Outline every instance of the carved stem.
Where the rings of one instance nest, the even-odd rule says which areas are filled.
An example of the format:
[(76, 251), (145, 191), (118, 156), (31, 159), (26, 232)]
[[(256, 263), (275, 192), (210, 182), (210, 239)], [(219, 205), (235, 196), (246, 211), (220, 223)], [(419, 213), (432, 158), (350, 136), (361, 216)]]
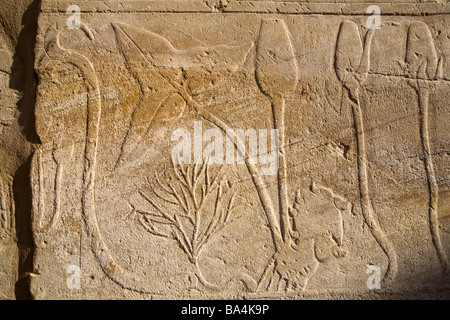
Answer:
[(364, 219), (376, 241), (377, 241), (388, 258), (388, 267), (383, 279), (383, 284), (388, 285), (395, 277), (397, 270), (397, 258), (394, 246), (384, 233), (375, 217), (375, 214), (372, 205), (369, 192), (368, 169), (368, 163), (365, 144), (365, 137), (362, 112), (359, 95), (358, 93), (354, 93), (351, 96), (355, 97), (355, 100), (351, 99), (352, 109), (356, 133), (357, 147), (357, 161), (361, 208)]
[(441, 241), (439, 232), (438, 209), (438, 194), (439, 190), (433, 164), (428, 120), (429, 100), (429, 90), (428, 85), (425, 81), (417, 80), (417, 84), (416, 91), (419, 99), (420, 121), (420, 132), (424, 156), (424, 163), (427, 176), (429, 197), (429, 202), (428, 209), (430, 225), (430, 230), (433, 242), (443, 269), (445, 271), (449, 270), (449, 263)]
[[(280, 227), (276, 218), (275, 213), (273, 209), (273, 205), (268, 192), (260, 175), (257, 168), (253, 165), (249, 163), (249, 159), (247, 155), (245, 157), (245, 162), (259, 196), (260, 200), (267, 217), (269, 224), (271, 227), (270, 229), (274, 243), (276, 253), (281, 249), (282, 245), (282, 241)], [(196, 108), (196, 110), (204, 119), (213, 123), (217, 125), (221, 130), (225, 132), (229, 129), (227, 125), (219, 119), (213, 115), (201, 108)], [(237, 137), (236, 149), (241, 150), (244, 148), (240, 147), (244, 144)]]
[(280, 143), (278, 153), (279, 151), (279, 168), (277, 173), (279, 193), (278, 194), (280, 218), (280, 226), (282, 237), (285, 243), (289, 244), (290, 235), (289, 230), (288, 203), (287, 173), (286, 156), (286, 152), (285, 148), (286, 144), (285, 137), (285, 99), (281, 98), (272, 99), (272, 105), (274, 124), (274, 128), (279, 130), (279, 137)]
[(196, 271), (196, 275), (202, 285), (203, 285), (207, 288), (214, 291), (221, 291), (222, 287), (211, 283), (208, 281), (207, 281), (202, 272), (199, 266), (198, 261), (197, 259), (195, 262)]

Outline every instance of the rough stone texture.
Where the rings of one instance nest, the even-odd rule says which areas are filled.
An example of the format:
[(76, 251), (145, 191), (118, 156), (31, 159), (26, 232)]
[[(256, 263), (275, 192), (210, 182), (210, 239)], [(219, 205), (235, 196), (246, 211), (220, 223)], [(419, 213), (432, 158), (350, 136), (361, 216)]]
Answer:
[(35, 1), (27, 0), (3, 0), (0, 4), (0, 173), (0, 299), (26, 298), (30, 296), (26, 283), (27, 273), (32, 270), (31, 259), (32, 235), (30, 224), (31, 199), (29, 175), (29, 163), (27, 159), (31, 153), (30, 145), (38, 141), (34, 129), (34, 107), (35, 87), (33, 66), (34, 62), (33, 50), (36, 36), (37, 7)]
[[(2, 297), (13, 298), (15, 281), (21, 279), (14, 292), (24, 298), (28, 291), (34, 299), (139, 298), (306, 298), (450, 298), (450, 216), (449, 101), (450, 70), (449, 5), (447, 1), (344, 1), (133, 1), (41, 1), (35, 55), (21, 51), (23, 56), (33, 60), (38, 79), (36, 102), (30, 89), (26, 102), (18, 103), (23, 87), (8, 86), (13, 45), (1, 47), (1, 86), (2, 159), (12, 159), (2, 163), (2, 257), (0, 263)], [(376, 3), (381, 9), (381, 29), (367, 28), (367, 8)], [(82, 9), (80, 28), (69, 29), (67, 7), (76, 4)], [(226, 131), (241, 129), (256, 139), (237, 138), (232, 145)], [(380, 271), (381, 289), (369, 290), (369, 283), (377, 266)], [(238, 163), (226, 162), (229, 153), (238, 151), (246, 158)], [(191, 150), (190, 164), (181, 159)], [(21, 228), (15, 227), (14, 218), (20, 217)], [(36, 145), (29, 160), (30, 145)], [(279, 170), (269, 170), (275, 161)]]
[[(0, 247), (2, 256), (0, 270), (1, 289), (0, 294), (2, 298), (8, 298), (12, 297), (12, 290), (16, 274), (17, 255), (18, 251), (13, 237), (14, 233), (14, 206), (12, 186), (12, 177), (15, 168), (10, 168), (15, 159), (8, 159), (7, 155), (10, 152), (6, 137), (11, 136), (10, 131), (14, 131), (11, 127), (15, 120), (14, 113), (17, 100), (17, 93), (9, 88), (9, 82), (11, 73), (12, 59), (12, 54), (7, 45), (7, 38), (2, 34), (1, 39), (2, 47), (0, 53), (0, 60), (2, 65), (0, 66), (1, 104), (1, 129), (2, 146), (1, 150), (2, 156), (2, 174), (0, 180), (0, 198), (1, 220), (1, 243)], [(13, 137), (18, 136), (13, 134)]]

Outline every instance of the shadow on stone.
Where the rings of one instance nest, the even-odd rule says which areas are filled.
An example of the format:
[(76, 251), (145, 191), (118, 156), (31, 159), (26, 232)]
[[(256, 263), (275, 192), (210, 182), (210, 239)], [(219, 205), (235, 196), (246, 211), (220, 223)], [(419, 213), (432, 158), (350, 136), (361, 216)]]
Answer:
[(30, 147), (31, 144), (39, 143), (39, 139), (36, 133), (35, 126), (35, 110), (37, 78), (34, 69), (34, 50), (37, 32), (37, 22), (40, 5), (40, 1), (34, 0), (28, 7), (24, 13), (22, 19), (22, 29), (17, 40), (13, 60), (12, 71), (10, 81), (10, 88), (20, 91), (21, 97), (17, 104), (18, 116), (18, 122), (22, 132), (22, 142), (17, 153), (18, 163), (21, 163), (14, 176), (13, 190), (16, 210), (15, 215), (16, 226), (15, 226), (19, 256), (17, 275), (18, 279), (15, 286), (15, 291), (16, 299), (32, 299), (30, 291), (30, 276), (33, 266), (33, 240), (31, 222), (31, 213), (32, 203), (30, 179), (30, 172), (32, 155), (29, 155), (32, 151)]

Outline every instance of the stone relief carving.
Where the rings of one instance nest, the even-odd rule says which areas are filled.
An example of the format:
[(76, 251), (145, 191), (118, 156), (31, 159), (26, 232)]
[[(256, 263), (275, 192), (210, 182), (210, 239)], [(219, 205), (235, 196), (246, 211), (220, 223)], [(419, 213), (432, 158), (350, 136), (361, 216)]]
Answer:
[[(360, 104), (360, 95), (363, 91), (364, 82), (369, 72), (370, 66), (370, 48), (373, 36), (374, 30), (369, 30), (366, 34), (363, 47), (361, 43), (357, 25), (349, 20), (341, 24), (336, 50), (336, 62), (335, 66), (338, 77), (348, 92), (350, 101), (352, 99), (354, 121), (358, 145), (358, 161), (362, 210), (367, 223), (371, 229), (374, 236), (380, 244), (390, 261), (390, 267), (385, 276), (385, 282), (392, 281), (397, 271), (397, 257), (392, 244), (379, 226), (372, 207), (369, 192), (369, 182), (367, 176), (367, 158), (365, 147), (364, 129), (362, 111)], [(404, 71), (403, 77), (408, 80), (417, 93), (420, 112), (420, 132), (424, 157), (424, 163), (427, 176), (429, 193), (429, 218), (430, 230), (435, 248), (444, 270), (448, 270), (448, 261), (440, 239), (437, 209), (438, 205), (438, 187), (434, 170), (430, 144), (430, 138), (428, 121), (429, 81), (442, 79), (442, 58), (438, 59), (432, 37), (429, 28), (425, 23), (418, 21), (409, 25), (405, 61), (399, 61)], [(347, 50), (353, 48), (354, 52)]]
[(329, 189), (317, 186), (313, 181), (309, 189), (298, 190), (293, 206), (289, 208), (289, 219), (290, 223), (289, 232), (292, 241), (275, 254), (272, 261), (266, 269), (265, 274), (271, 269), (273, 274), (268, 284), (266, 279), (262, 278), (259, 285), (273, 290), (304, 291), (309, 281), (318, 270), (320, 264), (326, 262), (333, 257), (338, 258), (344, 257), (348, 252), (342, 247), (344, 235), (342, 212), (350, 210), (351, 204), (346, 200), (335, 194)]
[(335, 66), (338, 77), (347, 90), (352, 103), (352, 111), (357, 143), (357, 153), (358, 173), (361, 207), (363, 216), (373, 235), (389, 259), (389, 266), (383, 280), (388, 283), (393, 280), (397, 271), (397, 259), (395, 250), (391, 242), (380, 227), (376, 218), (371, 202), (369, 190), (368, 171), (368, 161), (366, 151), (365, 131), (363, 122), (363, 118), (360, 99), (360, 92), (368, 73), (370, 66), (370, 50), (374, 29), (369, 30), (366, 35), (364, 41), (364, 48), (362, 45), (359, 34), (357, 24), (347, 21), (341, 24), (341, 26), (336, 46), (336, 59)]
[[(211, 254), (205, 248), (239, 221), (244, 213), (238, 209), (248, 201), (240, 195), (244, 183), (229, 180), (227, 165), (196, 164), (182, 165), (171, 162), (160, 168), (135, 190), (133, 195), (141, 200), (137, 204), (129, 197), (124, 200), (130, 208), (123, 221), (146, 231), (148, 238), (162, 239), (181, 251), (192, 266), (195, 289), (203, 293), (229, 292), (228, 285), (242, 282), (241, 291), (249, 293), (303, 293), (331, 260), (344, 260), (351, 252), (345, 245), (344, 221), (355, 206), (360, 206), (363, 221), (388, 261), (382, 286), (390, 287), (398, 272), (398, 254), (393, 242), (382, 228), (371, 197), (376, 193), (371, 186), (364, 113), (365, 82), (370, 73), (371, 48), (375, 30), (369, 30), (361, 40), (358, 24), (351, 21), (341, 22), (334, 53), (334, 70), (350, 104), (356, 145), (356, 171), (359, 200), (353, 201), (317, 180), (307, 187), (295, 186), (290, 182), (295, 176), (290, 168), (291, 159), (286, 114), (297, 94), (301, 70), (290, 28), (284, 19), (261, 19), (257, 33), (248, 43), (178, 47), (158, 33), (119, 22), (113, 22), (108, 26), (114, 34), (119, 55), (139, 88), (140, 98), (131, 114), (123, 139), (117, 139), (119, 152), (110, 172), (118, 175), (129, 165), (142, 163), (148, 149), (161, 143), (165, 138), (157, 132), (162, 122), (169, 127), (178, 123), (187, 115), (193, 115), (225, 133), (232, 128), (229, 121), (203, 105), (194, 93), (188, 71), (192, 69), (200, 69), (225, 81), (245, 65), (254, 65), (252, 83), (270, 106), (270, 127), (279, 131), (279, 169), (275, 179), (269, 183), (252, 161), (244, 140), (236, 139), (233, 143), (237, 152), (244, 155), (245, 175), (250, 182), (267, 226), (273, 251), (267, 256), (267, 264), (252, 274), (242, 272), (224, 284), (217, 284), (204, 273), (200, 256)], [(92, 252), (105, 275), (122, 288), (149, 294), (166, 294), (164, 286), (149, 280), (152, 276), (139, 274), (118, 262), (104, 235), (98, 215), (96, 189), (102, 125), (102, 82), (96, 64), (85, 55), (64, 47), (60, 42), (64, 28), (56, 24), (49, 28), (44, 40), (45, 56), (37, 65), (42, 75), (61, 65), (69, 65), (79, 71), (86, 91), (86, 127), (83, 150), (83, 170), (80, 199), (83, 221)], [(439, 234), (438, 209), (438, 187), (433, 164), (428, 119), (428, 107), (431, 82), (442, 78), (442, 60), (438, 59), (428, 27), (422, 22), (413, 22), (409, 28), (404, 77), (416, 89), (420, 111), (420, 129), (429, 196), (428, 215), (433, 243), (444, 270), (448, 269), (446, 253)], [(70, 138), (67, 119), (49, 116), (54, 129), (39, 127), (44, 121), (37, 120), (43, 143), (34, 158), (34, 231), (44, 235), (56, 227), (61, 217), (65, 172), (74, 160), (74, 148), (81, 143)], [(85, 25), (81, 29), (89, 40), (93, 42), (95, 32)]]
[(439, 190), (433, 163), (429, 127), (429, 110), (430, 82), (437, 81), (443, 78), (443, 58), (438, 58), (435, 48), (434, 42), (429, 29), (425, 23), (418, 21), (410, 25), (408, 33), (405, 64), (404, 64), (406, 75), (410, 79), (410, 83), (417, 92), (420, 118), (420, 132), (424, 157), (424, 162), (428, 183), (429, 200), (428, 209), (430, 230), (435, 248), (441, 262), (442, 266), (446, 272), (449, 268), (449, 262), (441, 241), (440, 237), (438, 215), (438, 202)]
[(196, 276), (208, 289), (220, 290), (221, 288), (209, 282), (202, 273), (198, 258), (203, 248), (213, 236), (240, 218), (232, 216), (237, 206), (238, 191), (226, 177), (226, 170), (222, 165), (215, 174), (211, 173), (211, 165), (204, 164), (190, 166), (173, 165), (173, 170), (160, 177), (156, 176), (153, 186), (148, 189), (152, 191), (151, 197), (143, 191), (138, 192), (152, 207), (154, 211), (146, 211), (133, 208), (133, 212), (139, 214), (139, 221), (150, 234), (175, 240), (198, 270)]
[(2, 32), (0, 35), (0, 149), (0, 157), (1, 161), (0, 174), (0, 282), (0, 299), (12, 299), (14, 296), (14, 283), (16, 280), (16, 274), (14, 269), (18, 259), (16, 243), (15, 208), (13, 187), (14, 173), (13, 164), (16, 160), (13, 153), (16, 152), (15, 147), (10, 147), (8, 142), (13, 141), (16, 128), (17, 116), (15, 106), (20, 97), (19, 93), (10, 86), (13, 61), (13, 55), (11, 52), (11, 45), (6, 36)]
[[(37, 130), (45, 144), (37, 152), (34, 158), (36, 172), (34, 187), (34, 222), (36, 232), (44, 232), (52, 230), (58, 222), (61, 210), (61, 193), (65, 164), (70, 161), (73, 153), (74, 143), (68, 134), (67, 121), (64, 116), (54, 117), (43, 112), (37, 116)], [(88, 91), (87, 102), (87, 117), (86, 121), (87, 133), (85, 151), (85, 160), (83, 198), (83, 203), (90, 204), (89, 197), (93, 191), (94, 177), (98, 131), (98, 126), (100, 119), (101, 106), (98, 81), (92, 63), (84, 56), (72, 50), (62, 47), (60, 43), (61, 32), (65, 30), (55, 23), (48, 31), (45, 37), (45, 54), (37, 67), (43, 70), (54, 67), (55, 62), (60, 62), (71, 65), (79, 69), (83, 74), (85, 86)], [(46, 202), (46, 186), (44, 172), (48, 172), (54, 166), (54, 174), (50, 179), (54, 187), (53, 196), (53, 203), (49, 206)], [(87, 26), (83, 25), (83, 30), (89, 38), (93, 40), (93, 35)], [(50, 161), (43, 162), (42, 153), (50, 151)], [(50, 218), (45, 218), (47, 210), (50, 210)], [(45, 164), (49, 168), (44, 168)]]

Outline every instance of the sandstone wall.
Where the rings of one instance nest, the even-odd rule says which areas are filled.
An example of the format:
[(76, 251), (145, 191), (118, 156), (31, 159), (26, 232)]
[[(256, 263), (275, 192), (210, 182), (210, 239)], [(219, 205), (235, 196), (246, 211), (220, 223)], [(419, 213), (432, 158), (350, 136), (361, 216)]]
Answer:
[(450, 298), (450, 179), (449, 138), (450, 50), (448, 1), (276, 1), (224, 0), (28, 1), (5, 1), (0, 4), (0, 120), (1, 154), (0, 297), (4, 299), (217, 298), (321, 299)]

